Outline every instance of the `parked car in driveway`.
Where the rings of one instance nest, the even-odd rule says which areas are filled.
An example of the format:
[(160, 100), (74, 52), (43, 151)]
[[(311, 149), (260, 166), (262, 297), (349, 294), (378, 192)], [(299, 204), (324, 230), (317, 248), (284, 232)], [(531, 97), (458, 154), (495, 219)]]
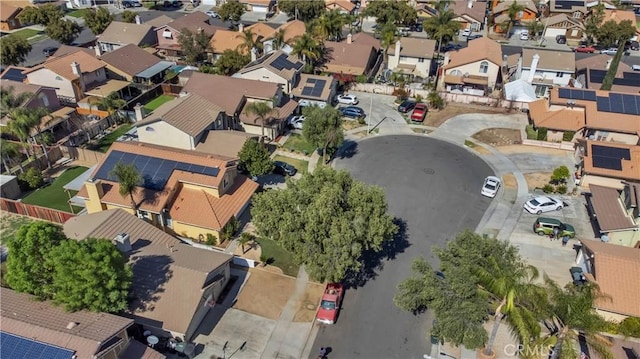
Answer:
[(601, 54), (611, 55), (615, 55), (617, 52), (617, 48), (608, 48), (610, 49), (601, 50)]
[(215, 18), (220, 18), (219, 14), (218, 14), (214, 11), (207, 11), (204, 13), (210, 17)]
[(561, 237), (567, 236), (571, 238), (575, 238), (575, 231), (574, 227), (569, 224), (564, 223), (557, 219), (553, 218), (544, 217), (540, 217), (536, 219), (533, 225), (533, 232), (540, 236), (549, 235), (549, 236), (554, 234), (554, 229), (558, 228), (558, 238), (563, 238)]
[(427, 114), (428, 110), (426, 104), (422, 103), (418, 103), (414, 108), (410, 118), (412, 122), (413, 121), (418, 122), (423, 122)]
[(465, 29), (464, 29), (461, 35), (464, 37), (466, 37), (470, 35), (471, 33), (471, 29), (467, 28)]
[(524, 40), (523, 41), (529, 40), (529, 34), (528, 30), (523, 30), (520, 34), (520, 40)]
[(336, 95), (336, 101), (341, 104), (354, 105), (358, 104), (359, 101), (355, 95), (346, 94)]
[(538, 196), (531, 199), (524, 204), (524, 209), (533, 214), (540, 214), (545, 212), (556, 211), (561, 210), (564, 206), (564, 202), (559, 199), (555, 197), (545, 196)]
[(406, 113), (412, 110), (416, 106), (417, 102), (413, 100), (404, 100), (398, 107), (398, 111), (402, 113)]
[(297, 173), (297, 169), (293, 166), (285, 162), (279, 161), (274, 161), (274, 168), (273, 172), (277, 174), (279, 174), (287, 176), (293, 176)]
[(47, 47), (43, 49), (43, 55), (46, 55), (44, 56), (49, 57), (53, 55), (58, 49), (58, 47)]
[(481, 191), (482, 195), (490, 198), (494, 198), (499, 190), (501, 186), (501, 179), (495, 176), (488, 176), (484, 181)]
[(355, 106), (348, 106), (344, 107), (338, 109), (344, 117), (347, 117), (355, 119), (361, 118), (366, 116), (363, 109), (359, 107)]
[(558, 44), (566, 44), (566, 36), (564, 35), (557, 35), (555, 39)]
[(572, 278), (573, 284), (577, 286), (580, 286), (586, 283), (586, 278), (584, 275), (582, 268), (575, 266), (577, 267), (572, 267), (571, 266), (570, 271)]
[(594, 53), (596, 49), (594, 47), (583, 45), (580, 46), (574, 49), (575, 52), (582, 53)]
[(293, 116), (288, 119), (287, 123), (290, 127), (301, 130), (303, 128), (304, 120), (305, 122), (305, 117), (303, 116)]
[(443, 52), (456, 51), (461, 49), (462, 47), (461, 45), (455, 44), (447, 44), (440, 50)]

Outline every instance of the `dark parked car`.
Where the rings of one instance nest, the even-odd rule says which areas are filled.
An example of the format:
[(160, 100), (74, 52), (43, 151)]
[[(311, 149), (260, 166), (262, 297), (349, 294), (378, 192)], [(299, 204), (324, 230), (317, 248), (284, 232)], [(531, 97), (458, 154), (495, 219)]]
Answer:
[(398, 111), (402, 113), (406, 113), (412, 110), (416, 105), (416, 101), (412, 100), (404, 100), (398, 107)]
[(43, 54), (47, 57), (49, 57), (53, 55), (58, 49), (57, 47), (47, 47), (43, 49)]
[(410, 26), (410, 30), (414, 32), (423, 32), (423, 27), (422, 23), (416, 23)]
[(567, 40), (565, 35), (557, 35), (556, 38), (556, 42), (559, 44), (566, 44), (566, 40)]
[(586, 279), (584, 275), (583, 271), (581, 267), (571, 267), (570, 269), (571, 277), (572, 275), (573, 284), (577, 286), (583, 285), (585, 283)]
[(360, 118), (365, 117), (365, 114), (363, 109), (359, 107), (355, 106), (347, 106), (339, 109), (344, 117), (348, 117), (356, 119)]
[(442, 48), (441, 51), (443, 52), (456, 51), (461, 49), (462, 47), (461, 45), (455, 44), (448, 44)]
[(483, 37), (483, 35), (477, 34), (473, 35), (471, 35), (467, 37), (467, 41), (473, 40), (479, 38)]
[(274, 173), (289, 176), (293, 176), (297, 173), (297, 169), (291, 165), (285, 162), (279, 161), (274, 161)]
[(631, 41), (630, 46), (629, 44), (629, 49), (636, 51), (640, 50), (640, 43), (637, 41)]

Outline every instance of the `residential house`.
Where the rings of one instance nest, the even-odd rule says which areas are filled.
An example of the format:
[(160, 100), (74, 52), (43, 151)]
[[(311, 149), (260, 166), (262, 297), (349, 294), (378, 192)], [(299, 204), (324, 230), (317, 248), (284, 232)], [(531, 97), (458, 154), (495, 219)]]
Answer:
[(635, 39), (640, 35), (640, 30), (638, 27), (635, 14), (633, 11), (628, 10), (604, 9), (604, 15), (602, 23), (603, 24), (609, 21), (613, 21), (618, 24), (623, 21), (627, 20), (632, 22), (630, 23), (636, 28), (636, 32)]
[(622, 143), (598, 141), (586, 140), (582, 145), (583, 156), (580, 183), (582, 187), (589, 187), (592, 185), (598, 185), (616, 188), (620, 189), (624, 188), (624, 182), (640, 182), (640, 169), (637, 168), (640, 163), (640, 146)]
[[(600, 89), (605, 76), (610, 67), (612, 60), (612, 56), (602, 54), (586, 57), (576, 61), (576, 81), (581, 84), (584, 88), (595, 90)], [(635, 94), (640, 93), (640, 78), (637, 73), (634, 73), (631, 67), (623, 62), (619, 62), (617, 70), (611, 90), (618, 93), (624, 93)]]
[(148, 24), (144, 24), (128, 23), (116, 21), (112, 21), (102, 34), (98, 38), (97, 45), (102, 52), (109, 52), (130, 44), (140, 47), (151, 47), (156, 45), (158, 41), (154, 28)]
[(497, 33), (503, 33), (507, 31), (507, 27), (505, 26), (510, 20), (508, 12), (509, 7), (515, 2), (524, 7), (525, 8), (517, 13), (515, 19), (515, 25), (518, 26), (528, 22), (534, 21), (538, 16), (539, 11), (535, 3), (531, 0), (513, 0), (511, 1), (507, 0), (498, 2), (498, 0), (494, 0), (493, 13), (494, 31)]
[(543, 128), (547, 129), (547, 135), (546, 140), (550, 142), (556, 142), (561, 141), (565, 138), (564, 133), (567, 132), (575, 134), (585, 129), (586, 123), (585, 108), (569, 106), (566, 104), (550, 104), (546, 98), (542, 98), (528, 103), (529, 115), (529, 121), (536, 129)]
[(12, 66), (6, 66), (0, 73), (0, 80), (9, 80), (19, 82), (25, 82), (27, 77), (22, 73), (28, 69), (24, 67)]
[(339, 42), (329, 41), (325, 41), (325, 47), (327, 54), (328, 60), (324, 65), (324, 71), (339, 76), (345, 76), (351, 79), (361, 75), (372, 76), (380, 62), (380, 41), (368, 34), (361, 32), (353, 35), (349, 34), (345, 40)]
[(470, 0), (464, 1), (455, 1), (451, 9), (456, 16), (454, 20), (461, 24), (461, 29), (469, 29), (472, 31), (480, 31), (482, 28), (485, 20), (486, 4), (487, 3)]
[(279, 50), (268, 55), (266, 55), (250, 63), (233, 75), (233, 77), (254, 80), (270, 82), (282, 85), (282, 88), (285, 93), (290, 93), (295, 85), (299, 82), (301, 73), (304, 63), (297, 58), (299, 57), (292, 55), (287, 55), (283, 50)]
[[(268, 54), (278, 50), (282, 50), (288, 54), (291, 53), (293, 42), (299, 37), (306, 32), (306, 26), (303, 21), (293, 20), (278, 27), (274, 28), (262, 22), (257, 23), (247, 27), (241, 24), (238, 27), (238, 31), (228, 30), (219, 30), (213, 36), (210, 43), (212, 50), (212, 55), (215, 60), (227, 50), (238, 51), (242, 54), (249, 54), (249, 50), (243, 46), (244, 42), (244, 31), (250, 31), (254, 36), (256, 41), (262, 43), (262, 53)], [(283, 35), (283, 44), (276, 44), (275, 41), (278, 33), (282, 31)], [(260, 54), (256, 52), (254, 55), (258, 58)]]
[[(267, 35), (262, 39), (263, 49), (264, 53), (268, 53), (279, 50), (282, 50), (289, 54), (293, 49), (293, 45), (296, 39), (302, 36), (306, 31), (306, 27), (305, 23), (299, 20), (293, 20), (279, 26), (271, 33)], [(282, 31), (283, 33), (283, 44), (276, 44), (275, 41), (277, 34)]]
[(459, 50), (446, 53), (441, 72), (439, 88), (446, 90), (448, 92), (473, 94), (481, 96), (492, 92), (496, 87), (501, 85), (502, 81), (502, 74), (501, 70), (503, 63), (501, 46), (496, 42), (485, 37), (482, 37), (468, 42), (468, 47)]
[[(215, 304), (230, 279), (232, 256), (225, 253), (198, 248), (187, 244), (147, 222), (132, 215), (125, 210), (115, 208), (72, 218), (64, 224), (64, 232), (70, 238), (80, 240), (91, 238), (100, 238), (113, 239), (115, 245), (128, 257), (133, 273), (133, 278), (130, 292), (132, 299), (128, 310), (124, 315), (132, 318), (146, 330), (151, 331), (155, 335), (165, 337), (180, 337), (186, 342), (190, 341), (206, 315)], [(185, 183), (176, 195), (181, 202), (178, 206), (190, 208), (191, 221), (212, 221), (207, 217), (215, 215), (211, 209), (219, 199), (215, 197), (206, 189), (188, 185)], [(191, 177), (202, 176), (192, 173)], [(207, 204), (209, 198), (212, 202)]]
[(273, 10), (273, 9), (276, 4), (276, 0), (238, 0), (241, 4), (245, 5), (245, 10), (249, 12), (265, 13), (265, 14)]
[(428, 18), (435, 16), (437, 13), (437, 11), (432, 4), (418, 4), (413, 8), (415, 8), (418, 18), (418, 19), (423, 21)]
[[(586, 197), (587, 199), (587, 208), (595, 227), (599, 231), (599, 236), (602, 240), (612, 244), (629, 247), (640, 246), (640, 215), (638, 205), (640, 190), (640, 184), (636, 183), (620, 182), (618, 186), (614, 187), (610, 187), (593, 184), (588, 185), (589, 193)], [(609, 147), (603, 146), (597, 142), (591, 145), (591, 150), (597, 151), (593, 155), (593, 157), (599, 157), (599, 161), (607, 161), (609, 159), (596, 155), (605, 153)]]
[[(84, 199), (88, 214), (119, 208), (136, 214), (150, 223), (171, 233), (203, 242), (211, 235), (220, 240), (220, 233), (232, 218), (239, 218), (249, 204), (250, 199), (258, 185), (246, 177), (237, 173), (237, 160), (189, 150), (184, 150), (140, 142), (115, 142), (76, 196)], [(119, 194), (119, 184), (111, 173), (116, 163), (135, 164), (144, 181), (133, 195), (137, 209), (134, 213), (129, 195), (124, 197)]]
[[(587, 281), (597, 284), (600, 290), (605, 296), (596, 299), (594, 305), (598, 313), (606, 319), (618, 322), (628, 317), (640, 317), (640, 303), (637, 299), (640, 292), (640, 281), (636, 280), (640, 277), (640, 248), (631, 248), (590, 240), (581, 241), (582, 247), (576, 257), (576, 265), (582, 268)], [(629, 355), (635, 357), (627, 352), (622, 357)]]
[[(275, 83), (199, 73), (194, 71), (183, 88), (180, 95), (195, 94), (205, 99), (223, 109), (227, 118), (227, 122), (230, 129), (242, 129), (248, 133), (262, 136), (264, 127), (264, 136), (271, 140), (279, 136), (285, 128), (286, 120), (297, 107), (298, 103), (287, 96), (283, 96), (283, 92), (281, 86)], [(270, 105), (274, 110), (265, 120), (261, 119), (245, 110), (245, 104), (255, 101), (263, 101)], [(224, 91), (211, 91), (212, 88), (224, 89)]]
[(142, 89), (163, 82), (166, 74), (176, 62), (164, 61), (132, 43), (102, 55), (100, 58), (106, 65), (107, 73), (107, 78), (132, 82), (137, 85)]
[(571, 17), (569, 14), (560, 13), (541, 20), (541, 22), (545, 28), (543, 36), (546, 37), (554, 38), (561, 35), (566, 37), (567, 39), (578, 40), (582, 39), (585, 30), (582, 20)]
[(522, 55), (516, 74), (516, 79), (523, 79), (534, 86), (536, 94), (540, 97), (546, 96), (549, 89), (553, 86), (568, 86), (575, 73), (575, 55), (570, 52), (523, 48)]
[(337, 81), (334, 77), (329, 76), (306, 74), (300, 74), (300, 77), (296, 87), (293, 88), (291, 93), (298, 102), (301, 107), (316, 105), (323, 107), (327, 105), (331, 105), (332, 101), (335, 97), (337, 89)]
[(589, 1), (585, 0), (549, 0), (547, 8), (545, 12), (550, 16), (556, 16), (554, 15), (564, 14), (568, 17), (576, 21), (581, 22), (585, 19), (589, 12), (588, 5)]
[(18, 17), (23, 8), (13, 6), (4, 2), (0, 2), (0, 31), (8, 31), (16, 29), (21, 27), (21, 23)]
[(402, 37), (397, 42), (389, 48), (388, 55), (388, 67), (391, 71), (402, 73), (411, 77), (428, 78), (431, 72), (432, 62), (436, 48), (436, 41), (434, 40), (420, 38)]
[(84, 51), (79, 51), (50, 58), (42, 64), (29, 69), (24, 72), (27, 77), (27, 82), (34, 85), (49, 86), (55, 88), (57, 95), (61, 102), (75, 104), (85, 97), (85, 92), (107, 81), (106, 72), (106, 64), (102, 61)]
[[(165, 15), (162, 15), (148, 20), (147, 21), (141, 20), (142, 23), (145, 24), (152, 26), (154, 30), (158, 28), (166, 25), (173, 21), (174, 19)], [(151, 12), (151, 14), (155, 14), (155, 12)]]
[(157, 37), (157, 46), (160, 54), (166, 57), (181, 57), (181, 49), (178, 39), (180, 35), (185, 29), (195, 34), (201, 31), (205, 33), (209, 37), (213, 36), (217, 30), (224, 30), (224, 28), (210, 25), (211, 18), (203, 12), (195, 11), (195, 12), (187, 14), (174, 20), (166, 25), (160, 26), (155, 29)]
[[(8, 288), (0, 287), (0, 320), (2, 324), (0, 332), (3, 356), (18, 358), (93, 358), (98, 359), (129, 358), (130, 350), (136, 349), (140, 344), (128, 336), (127, 331), (134, 324), (133, 320), (112, 314), (92, 312), (85, 310), (71, 312), (65, 311), (63, 307), (54, 304), (50, 301), (39, 301), (29, 294), (16, 292)], [(139, 358), (150, 359), (158, 359), (166, 357), (145, 346), (149, 350), (144, 350)]]
[(343, 14), (352, 14), (356, 8), (355, 4), (349, 0), (325, 0), (325, 9), (328, 11), (337, 11)]

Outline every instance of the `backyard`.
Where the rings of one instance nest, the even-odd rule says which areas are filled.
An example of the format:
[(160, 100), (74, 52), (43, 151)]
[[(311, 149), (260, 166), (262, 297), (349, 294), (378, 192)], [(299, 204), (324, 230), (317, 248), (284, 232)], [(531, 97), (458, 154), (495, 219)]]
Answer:
[(175, 97), (167, 95), (160, 95), (146, 104), (144, 105), (145, 113), (149, 113), (155, 110), (160, 106), (165, 103), (174, 99)]
[(276, 266), (282, 270), (284, 274), (296, 277), (298, 275), (299, 265), (296, 264), (294, 260), (293, 255), (285, 250), (274, 241), (269, 239), (258, 238), (256, 240), (260, 246), (261, 252), (261, 257), (268, 261), (270, 265)]
[(289, 137), (285, 143), (283, 147), (289, 150), (300, 153), (305, 155), (309, 155), (316, 150), (316, 146), (313, 145), (307, 142), (302, 135), (292, 133)]
[[(76, 191), (69, 191), (69, 195), (62, 187), (83, 173), (89, 168), (78, 166), (68, 169), (58, 177), (49, 185), (38, 189), (31, 193), (22, 200), (23, 203), (41, 206), (68, 212), (70, 211), (70, 206), (68, 200), (76, 194)], [(77, 213), (82, 209), (78, 207), (74, 207), (72, 212)]]
[(17, 231), (23, 224), (33, 223), (34, 219), (27, 217), (5, 212), (4, 211), (0, 217), (0, 243), (4, 243), (11, 240), (14, 236)]
[(96, 146), (98, 151), (106, 153), (112, 144), (114, 142), (121, 136), (128, 132), (132, 128), (131, 124), (123, 124), (113, 131), (101, 138)]
[(285, 162), (293, 166), (297, 169), (300, 174), (304, 174), (308, 172), (308, 161), (303, 160), (295, 158), (277, 155), (272, 159), (275, 161), (280, 161)]

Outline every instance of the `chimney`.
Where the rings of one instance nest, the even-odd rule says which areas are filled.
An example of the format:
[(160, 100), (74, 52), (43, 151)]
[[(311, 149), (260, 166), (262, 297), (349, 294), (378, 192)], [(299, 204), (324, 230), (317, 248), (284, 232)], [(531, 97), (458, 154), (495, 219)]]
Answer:
[(607, 59), (605, 69), (608, 70), (610, 69), (611, 64), (612, 60), (611, 59)]
[(73, 61), (75, 62), (71, 63), (71, 66), (73, 74), (80, 77), (82, 73), (81, 72), (80, 66), (77, 62)]
[(352, 35), (350, 32), (347, 36), (347, 44), (351, 44), (353, 40), (352, 39)]
[(142, 24), (142, 21), (139, 15), (136, 15), (135, 18), (135, 23), (139, 25)]
[(394, 56), (397, 56), (399, 58), (401, 50), (401, 42), (399, 39), (395, 44), (395, 49)]
[(87, 191), (88, 198), (85, 202), (85, 206), (88, 213), (93, 213), (100, 212), (107, 209), (101, 202), (101, 198), (105, 195), (101, 181), (98, 179), (89, 178), (85, 183), (85, 187)]
[(204, 29), (202, 27), (198, 27), (197, 29), (197, 33), (200, 34), (204, 32)]
[(532, 83), (536, 72), (540, 56), (536, 53), (533, 57), (532, 60), (529, 71), (530, 71), (529, 74), (527, 81), (528, 83)]
[(473, 7), (473, 0), (468, 0), (467, 7), (470, 9), (474, 8)]
[(136, 122), (139, 122), (143, 120), (144, 118), (145, 113), (144, 112), (144, 107), (139, 103), (137, 103), (134, 108)]
[(101, 48), (99, 44), (96, 44), (94, 47), (96, 57), (101, 57), (102, 53), (102, 52)]
[(122, 233), (117, 235), (114, 239), (114, 244), (116, 245), (117, 249), (124, 253), (126, 253), (131, 252), (132, 248), (130, 240), (130, 236), (126, 233)]
[(241, 23), (239, 23), (238, 26), (238, 31), (242, 33), (244, 30), (244, 25)]
[(252, 48), (250, 52), (251, 58), (251, 62), (255, 62), (257, 59), (257, 50), (254, 46), (254, 48)]

